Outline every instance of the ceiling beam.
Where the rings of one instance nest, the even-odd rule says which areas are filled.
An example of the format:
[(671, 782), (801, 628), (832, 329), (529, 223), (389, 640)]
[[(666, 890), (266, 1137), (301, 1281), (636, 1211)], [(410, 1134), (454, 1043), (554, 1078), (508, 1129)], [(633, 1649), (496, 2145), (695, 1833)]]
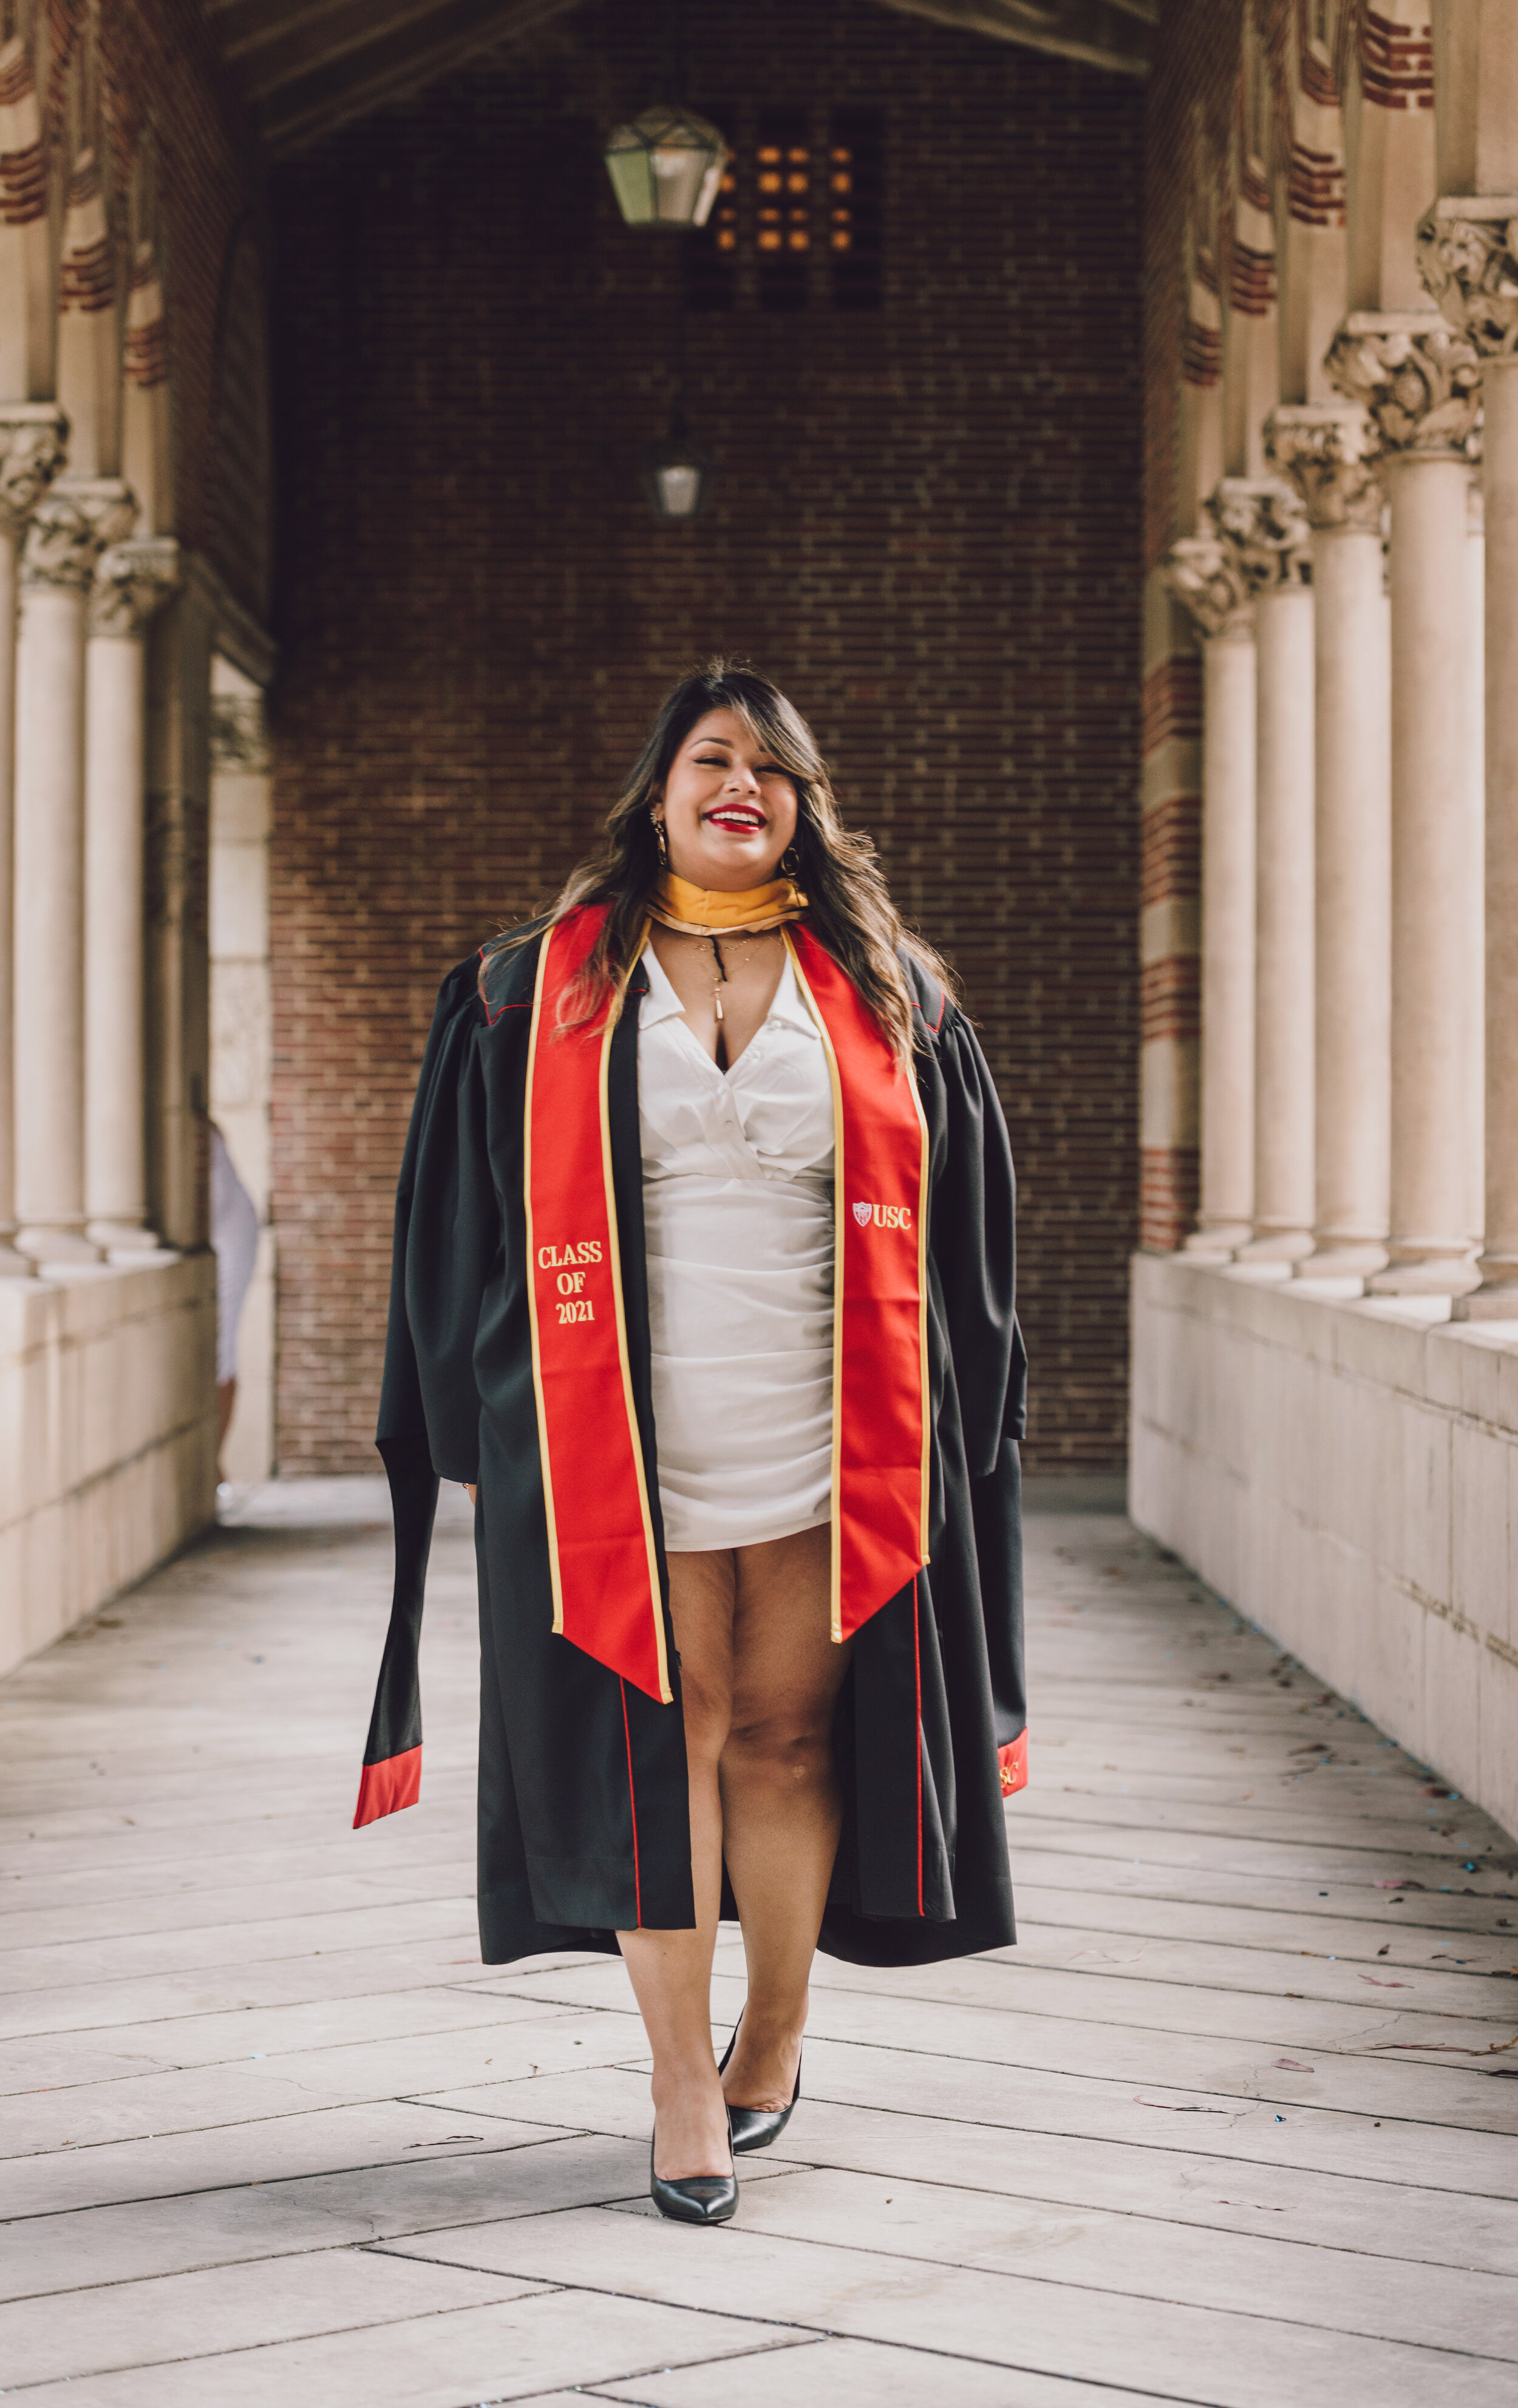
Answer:
[(434, 0), (422, 8), (413, 0), (402, 0), (397, 9), (375, 22), (370, 9), (371, 36), (331, 50), (323, 60), (279, 83), (264, 87), (264, 97), (255, 103), (255, 118), (269, 148), (279, 155), (309, 146), (344, 124), (408, 97), (480, 55), (575, 9), (581, 0)]
[(235, 0), (222, 20), (222, 47), (249, 96), (253, 99), (411, 23), (424, 31), (424, 21), (435, 13), (438, 0), (308, 0), (308, 6), (291, 6), (289, 0)]
[[(583, 0), (202, 0), (202, 6), (269, 148), (279, 154), (307, 147), (342, 125), (409, 96), (472, 60), (579, 7)], [(880, 0), (895, 12), (1134, 76), (1146, 75), (1159, 0)]]
[(1147, 76), (1151, 62), (1153, 32), (1158, 19), (1159, 0), (881, 0), (881, 5), (963, 31), (979, 34), (1133, 76)]

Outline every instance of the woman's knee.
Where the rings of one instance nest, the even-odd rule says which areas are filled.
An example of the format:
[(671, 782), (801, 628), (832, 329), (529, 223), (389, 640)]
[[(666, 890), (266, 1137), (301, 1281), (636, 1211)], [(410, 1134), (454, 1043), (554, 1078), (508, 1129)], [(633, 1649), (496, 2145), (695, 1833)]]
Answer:
[(756, 1712), (735, 1711), (731, 1718), (723, 1757), (723, 1766), (750, 1778), (766, 1780), (788, 1787), (813, 1786), (832, 1776), (832, 1753), (829, 1719), (809, 1709), (771, 1709)]

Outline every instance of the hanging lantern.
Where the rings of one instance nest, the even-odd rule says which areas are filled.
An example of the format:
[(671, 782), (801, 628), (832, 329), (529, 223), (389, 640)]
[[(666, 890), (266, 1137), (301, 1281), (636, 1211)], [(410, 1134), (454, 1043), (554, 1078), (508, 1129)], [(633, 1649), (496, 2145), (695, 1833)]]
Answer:
[(716, 128), (690, 109), (659, 104), (645, 109), (635, 121), (613, 131), (603, 153), (623, 221), (632, 225), (658, 225), (682, 230), (705, 225), (732, 152)]
[(661, 522), (672, 523), (689, 523), (700, 514), (709, 497), (714, 479), (714, 464), (710, 456), (691, 439), (682, 408), (678, 405), (672, 412), (668, 436), (645, 454), (642, 480), (655, 515)]

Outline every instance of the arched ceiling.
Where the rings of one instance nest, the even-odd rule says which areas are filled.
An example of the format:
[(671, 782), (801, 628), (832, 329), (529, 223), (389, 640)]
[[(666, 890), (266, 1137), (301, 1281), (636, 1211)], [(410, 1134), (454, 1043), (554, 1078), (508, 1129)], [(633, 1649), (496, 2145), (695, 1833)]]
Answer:
[[(578, 7), (581, 0), (201, 0), (205, 14), (269, 149), (283, 153), (318, 140), (337, 126), (406, 96), (468, 61)], [(1160, 0), (879, 0), (879, 5), (961, 29), (1137, 75), (1145, 74)]]

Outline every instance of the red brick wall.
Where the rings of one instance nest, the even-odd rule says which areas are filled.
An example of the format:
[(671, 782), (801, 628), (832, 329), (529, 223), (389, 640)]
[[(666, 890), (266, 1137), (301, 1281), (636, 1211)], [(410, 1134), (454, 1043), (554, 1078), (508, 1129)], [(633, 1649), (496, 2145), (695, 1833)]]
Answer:
[(596, 129), (647, 103), (667, 78), (633, 0), (602, 0), (539, 39), (278, 170), (273, 188), (280, 526), (273, 928), (276, 1007), (275, 1208), (280, 1237), (279, 1458), (285, 1472), (370, 1468), (395, 1168), (433, 992), (442, 969), (497, 925), (545, 900), (587, 842), (666, 681), (709, 650), (746, 652), (780, 680), (819, 728), (849, 814), (878, 837), (902, 909), (953, 956), (1001, 1086), (1020, 1165), (1022, 1303), (1033, 1366), (1035, 1465), (1109, 1468), (1124, 1454), (1126, 1261), (1137, 1222), (1140, 459), (1139, 361), (1141, 92), (1130, 82), (844, 0), (720, 0), (690, 16), (689, 96), (697, 107), (878, 105), (887, 124), (886, 304), (880, 315), (692, 313), (685, 328), (689, 414), (723, 469), (712, 513), (691, 531), (657, 529), (637, 491), (639, 452), (664, 430), (677, 336), (680, 241), (623, 229), (595, 153)]

